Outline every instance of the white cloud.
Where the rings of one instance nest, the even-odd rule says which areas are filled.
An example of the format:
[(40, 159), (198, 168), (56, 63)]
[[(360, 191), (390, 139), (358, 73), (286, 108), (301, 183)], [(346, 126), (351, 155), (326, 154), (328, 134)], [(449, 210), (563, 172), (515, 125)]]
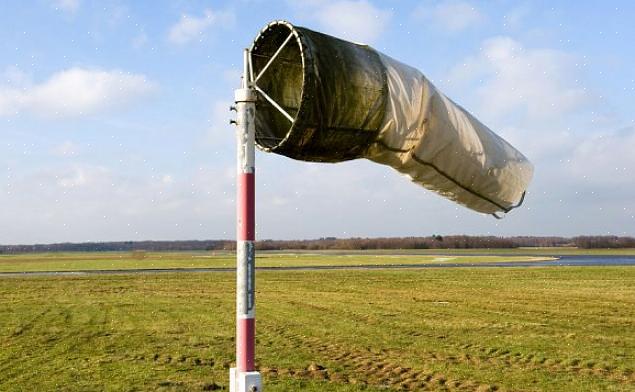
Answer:
[(522, 4), (514, 8), (503, 17), (504, 21), (503, 26), (508, 28), (515, 29), (519, 29), (524, 23), (526, 18), (530, 15), (531, 11), (530, 7), (526, 4)]
[(111, 173), (109, 169), (99, 166), (79, 166), (79, 165), (68, 169), (56, 176), (56, 185), (61, 188), (92, 187), (107, 184), (106, 182)]
[(17, 67), (15, 66), (8, 66), (0, 75), (0, 84), (4, 83), (8, 86), (22, 86), (30, 83), (30, 79), (28, 75)]
[(416, 8), (414, 15), (419, 18), (432, 23), (443, 30), (450, 32), (459, 32), (477, 26), (483, 22), (485, 18), (476, 7), (464, 1), (459, 1), (450, 0), (443, 1), (435, 5), (427, 5), (423, 4)]
[(178, 175), (158, 173), (140, 173), (96, 163), (59, 160), (45, 167), (29, 168), (23, 165), (12, 170), (13, 175), (0, 183), (0, 201), (3, 206), (3, 220), (15, 223), (10, 226), (0, 225), (0, 243), (23, 243), (103, 240), (150, 239), (232, 238), (235, 217), (233, 203), (235, 189), (233, 183), (235, 172), (234, 165), (202, 166), (194, 170), (179, 171)]
[(580, 108), (591, 100), (591, 95), (576, 79), (577, 71), (575, 57), (565, 52), (551, 49), (526, 49), (520, 43), (509, 37), (496, 37), (485, 41), (479, 55), (468, 58), (451, 72), (449, 81), (460, 83), (479, 81), (477, 92), (480, 110), (492, 118), (503, 116), (512, 112), (523, 114), (533, 119), (546, 119), (556, 117)]
[(611, 116), (608, 101), (601, 102), (585, 85), (584, 61), (565, 51), (541, 48), (528, 48), (510, 37), (497, 37), (483, 42), (479, 53), (464, 60), (441, 83), (451, 96), (462, 96), (461, 102), (470, 102), (476, 115), (530, 158), (536, 166), (535, 178), (530, 187), (525, 206), (507, 219), (505, 225), (518, 223), (517, 229), (571, 235), (586, 233), (606, 233), (618, 230), (624, 235), (624, 228), (631, 227), (635, 210), (635, 188), (632, 179), (635, 168), (635, 127), (616, 132), (606, 131), (607, 127), (613, 128), (619, 120)]
[(177, 23), (170, 28), (168, 35), (168, 39), (171, 43), (182, 45), (197, 39), (202, 39), (206, 31), (214, 26), (227, 27), (232, 26), (235, 22), (235, 16), (233, 12), (229, 11), (213, 11), (210, 9), (206, 9), (201, 16), (195, 16), (183, 14)]
[(66, 141), (62, 143), (55, 146), (52, 150), (53, 155), (60, 157), (72, 157), (78, 154), (79, 146), (75, 143), (71, 141)]
[(632, 180), (635, 176), (635, 136), (635, 126), (615, 132), (605, 132), (593, 135), (585, 139), (575, 147), (570, 159), (568, 159), (565, 166), (567, 174), (584, 183), (591, 184), (597, 188), (607, 190), (606, 185), (622, 185), (613, 189), (622, 192), (630, 190), (631, 195), (635, 190)]
[(377, 39), (384, 31), (392, 18), (392, 11), (379, 8), (365, 0), (343, 0), (341, 1), (312, 1), (304, 2), (300, 5), (296, 3), (292, 3), (301, 13), (316, 21), (325, 32), (348, 40), (364, 43), (371, 43)]
[(54, 6), (56, 10), (60, 10), (71, 13), (75, 13), (78, 9), (80, 5), (80, 0), (54, 0), (53, 2), (53, 6)]
[(75, 67), (55, 73), (45, 82), (38, 84), (24, 83), (19, 87), (9, 84), (5, 86), (0, 85), (0, 116), (5, 116), (17, 114), (23, 111), (46, 115), (61, 116), (75, 116), (97, 112), (104, 109), (129, 103), (133, 99), (147, 94), (155, 90), (156, 86), (143, 75), (129, 73), (118, 70), (106, 70), (81, 68)]
[(162, 176), (161, 181), (164, 184), (172, 184), (174, 181), (174, 179), (172, 175), (167, 174)]

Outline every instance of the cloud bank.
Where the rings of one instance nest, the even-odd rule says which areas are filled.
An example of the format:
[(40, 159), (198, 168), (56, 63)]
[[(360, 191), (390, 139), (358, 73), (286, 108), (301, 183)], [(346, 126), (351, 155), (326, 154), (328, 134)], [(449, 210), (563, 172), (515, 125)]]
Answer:
[(171, 27), (168, 34), (168, 41), (174, 44), (183, 45), (198, 39), (202, 39), (207, 31), (214, 26), (218, 26), (226, 28), (232, 26), (235, 22), (235, 15), (230, 11), (214, 11), (210, 9), (205, 9), (202, 16), (197, 16), (185, 14), (182, 15), (178, 22)]
[(77, 11), (80, 5), (80, 1), (78, 0), (55, 0), (53, 1), (53, 5), (57, 11), (58, 10), (59, 10), (73, 14)]
[(526, 48), (519, 42), (509, 37), (500, 36), (489, 39), (483, 43), (481, 52), (476, 56), (467, 58), (462, 64), (455, 68), (450, 77), (454, 81), (483, 80), (477, 91), (480, 100), (483, 104), (481, 110), (493, 116), (497, 114), (520, 110), (525, 115), (535, 118), (543, 118), (557, 116), (578, 109), (591, 99), (590, 94), (576, 80), (576, 57), (560, 50)]
[(0, 116), (9, 116), (27, 112), (48, 116), (78, 116), (95, 113), (109, 108), (125, 105), (156, 90), (157, 86), (144, 75), (131, 73), (118, 70), (106, 70), (75, 67), (54, 73), (48, 80), (38, 84), (33, 84), (23, 80), (16, 84), (12, 82), (0, 87)]
[(318, 0), (299, 3), (295, 2), (291, 3), (301, 15), (318, 24), (323, 32), (348, 40), (361, 43), (374, 43), (386, 29), (392, 18), (392, 10), (380, 8), (365, 0), (322, 1)]
[(414, 13), (415, 17), (419, 19), (432, 24), (436, 27), (444, 31), (454, 33), (463, 31), (480, 25), (485, 19), (483, 15), (475, 6), (463, 1), (443, 1), (433, 5), (423, 4), (417, 7)]

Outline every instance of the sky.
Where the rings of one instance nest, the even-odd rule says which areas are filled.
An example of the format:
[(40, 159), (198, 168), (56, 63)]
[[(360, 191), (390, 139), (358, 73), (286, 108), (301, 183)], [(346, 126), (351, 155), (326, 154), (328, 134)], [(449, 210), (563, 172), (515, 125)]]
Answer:
[(54, 0), (0, 1), (0, 244), (137, 240), (234, 239), (235, 225), (235, 139), (228, 109), (239, 81), (243, 51), (267, 22), (280, 19), (356, 42), (365, 42), (384, 53), (422, 71), (434, 84), (525, 154), (535, 164), (535, 174), (523, 206), (500, 220), (473, 212), (412, 183), (392, 169), (363, 159), (336, 164), (307, 163), (257, 151), (257, 238), (262, 239), (297, 239), (326, 237), (425, 236), (434, 234), (511, 235), (635, 235), (635, 24), (635, 3), (628, 1), (472, 1), (468, 0), (414, 1), (342, 0), (279, 1), (261, 0), (211, 1)]

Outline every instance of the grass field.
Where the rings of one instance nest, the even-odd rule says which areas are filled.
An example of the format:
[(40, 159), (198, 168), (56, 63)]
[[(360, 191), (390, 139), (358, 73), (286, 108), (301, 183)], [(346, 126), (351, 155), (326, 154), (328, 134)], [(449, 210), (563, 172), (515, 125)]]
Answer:
[[(539, 267), (535, 268), (474, 268), (413, 270), (258, 272), (258, 366), (266, 381), (266, 391), (494, 390), (533, 391), (635, 390), (635, 267)], [(180, 391), (226, 389), (229, 368), (234, 358), (234, 273), (184, 273), (180, 274), (0, 278), (0, 391), (44, 390)]]
[[(393, 255), (397, 254), (402, 255), (442, 255), (446, 256), (457, 255), (478, 255), (489, 256), (493, 255), (506, 256), (584, 256), (588, 255), (595, 256), (628, 256), (635, 255), (635, 248), (620, 248), (584, 249), (573, 247), (527, 247), (523, 248), (491, 248), (457, 249), (397, 249), (361, 250), (329, 250), (319, 251), (320, 254), (329, 255), (344, 254), (348, 255), (369, 254), (375, 254), (380, 255), (384, 254)], [(299, 253), (310, 253), (314, 251), (301, 251), (293, 250), (286, 252)], [(285, 251), (281, 251), (278, 253), (285, 253)]]
[[(160, 253), (108, 252), (100, 253), (90, 252), (62, 253), (7, 255), (0, 256), (0, 272), (33, 271), (60, 271), (114, 269), (138, 269), (207, 268), (226, 268), (235, 266), (235, 255), (228, 252), (213, 254), (209, 252), (166, 252)], [(286, 253), (260, 252), (257, 257), (257, 266), (266, 267), (301, 266), (412, 264), (474, 263), (493, 262), (533, 261), (549, 259), (543, 256), (463, 255), (397, 255), (386, 253), (375, 254), (370, 252), (350, 254), (332, 254), (332, 252)]]

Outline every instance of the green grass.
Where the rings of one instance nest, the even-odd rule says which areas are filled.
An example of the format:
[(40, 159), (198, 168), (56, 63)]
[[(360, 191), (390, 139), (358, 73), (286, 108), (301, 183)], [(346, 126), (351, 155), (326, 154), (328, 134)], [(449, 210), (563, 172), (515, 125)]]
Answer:
[[(227, 252), (216, 254), (209, 252), (171, 252), (139, 254), (124, 252), (80, 253), (63, 253), (8, 255), (0, 256), (0, 272), (39, 271), (107, 270), (118, 269), (139, 269), (204, 268), (235, 267), (235, 255)], [(352, 254), (310, 253), (283, 253), (261, 252), (257, 256), (257, 266), (277, 267), (290, 266), (366, 265), (407, 264), (479, 263), (490, 262), (535, 261), (549, 259), (544, 257), (486, 255), (469, 256), (463, 255), (405, 255), (361, 253)]]
[[(472, 249), (395, 249), (361, 250), (329, 250), (319, 251), (320, 254), (328, 255), (339, 254), (353, 255), (362, 254), (374, 254), (427, 255), (481, 255), (522, 256), (526, 255), (539, 256), (580, 256), (589, 255), (598, 256), (602, 255), (611, 256), (628, 256), (635, 255), (635, 248), (628, 248), (612, 249), (608, 248), (598, 249), (584, 249), (573, 247), (526, 247), (522, 248), (494, 248)], [(304, 251), (290, 250), (288, 251), (280, 251), (279, 253), (309, 253), (316, 252), (310, 250)]]
[[(257, 272), (258, 327), (257, 358), (268, 391), (378, 391), (388, 389), (570, 391), (605, 390), (635, 390), (635, 269), (631, 267), (541, 267), (537, 268), (476, 268), (416, 270)], [(234, 273), (187, 273), (183, 274), (0, 278), (0, 391), (44, 390), (106, 390), (110, 391), (153, 390), (210, 390), (227, 387), (228, 370), (234, 359)]]

